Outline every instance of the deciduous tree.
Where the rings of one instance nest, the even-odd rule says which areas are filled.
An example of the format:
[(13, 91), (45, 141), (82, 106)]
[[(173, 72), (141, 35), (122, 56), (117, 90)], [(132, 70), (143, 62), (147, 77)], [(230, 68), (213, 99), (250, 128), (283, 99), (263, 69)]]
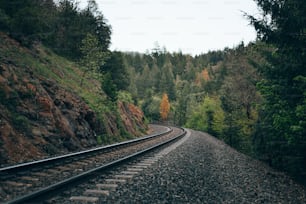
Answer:
[(206, 96), (203, 101), (199, 106), (194, 108), (192, 115), (188, 118), (187, 123), (187, 127), (192, 127), (196, 129), (208, 132), (216, 136), (221, 137), (223, 136), (223, 132), (225, 128), (224, 123), (224, 112), (221, 106), (221, 102), (219, 99)]
[(160, 114), (161, 118), (163, 121), (167, 120), (170, 110), (170, 105), (168, 97), (169, 96), (165, 93), (164, 92), (160, 105)]
[(88, 75), (88, 72), (92, 72), (96, 74), (98, 73), (98, 69), (105, 61), (107, 54), (108, 53), (104, 53), (99, 45), (98, 39), (93, 35), (88, 33), (86, 37), (82, 40), (82, 44), (81, 48), (82, 56), (80, 63), (84, 69), (80, 84), (83, 85), (83, 81), (86, 76), (87, 73)]

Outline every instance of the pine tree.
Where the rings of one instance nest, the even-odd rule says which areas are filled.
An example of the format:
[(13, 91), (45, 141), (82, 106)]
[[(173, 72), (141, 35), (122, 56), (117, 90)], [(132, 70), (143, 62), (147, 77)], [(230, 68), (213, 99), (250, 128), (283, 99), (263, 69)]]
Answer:
[(110, 73), (110, 75), (118, 90), (127, 90), (129, 83), (129, 74), (124, 64), (122, 56), (120, 52), (114, 51), (114, 53), (113, 51), (107, 59), (106, 58), (105, 64), (102, 65), (99, 70), (103, 73)]
[(252, 16), (248, 16), (251, 22), (254, 26), (260, 39), (275, 49), (270, 53), (264, 53), (268, 63), (261, 67), (260, 71), (265, 78), (258, 86), (265, 99), (260, 116), (257, 132), (254, 138), (257, 153), (262, 158), (267, 158), (272, 165), (279, 168), (284, 169), (295, 175), (306, 175), (306, 119), (301, 117), (301, 110), (306, 110), (306, 94), (305, 96), (306, 76), (306, 49), (306, 5), (303, 1), (297, 0), (255, 0), (262, 12), (262, 18), (256, 18)]
[(175, 92), (175, 86), (173, 72), (172, 65), (169, 59), (164, 65), (161, 70), (161, 76), (160, 80), (159, 87), (160, 92), (165, 92), (169, 94), (169, 98), (172, 100), (175, 100), (176, 97)]

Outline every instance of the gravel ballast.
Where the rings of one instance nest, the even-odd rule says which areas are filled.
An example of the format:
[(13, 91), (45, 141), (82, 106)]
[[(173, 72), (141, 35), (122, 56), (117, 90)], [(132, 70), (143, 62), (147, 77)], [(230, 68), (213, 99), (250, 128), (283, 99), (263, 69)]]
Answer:
[(306, 203), (306, 190), (283, 173), (278, 172), (272, 169), (263, 163), (253, 159), (238, 152), (222, 142), (204, 133), (190, 130), (191, 135), (185, 142), (172, 151), (165, 155), (126, 184), (120, 185), (115, 192), (111, 193), (106, 199), (107, 203), (292, 203), (296, 204), (301, 203)]

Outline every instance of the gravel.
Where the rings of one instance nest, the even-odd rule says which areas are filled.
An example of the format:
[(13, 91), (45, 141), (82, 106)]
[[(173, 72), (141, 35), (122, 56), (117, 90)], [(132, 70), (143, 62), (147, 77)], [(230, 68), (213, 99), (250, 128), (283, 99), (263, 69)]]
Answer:
[[(110, 151), (91, 155), (85, 155), (83, 159), (81, 157), (77, 160), (70, 161), (68, 158), (66, 163), (50, 164), (48, 168), (47, 165), (37, 166), (35, 171), (29, 169), (16, 173), (10, 173), (8, 177), (5, 173), (0, 175), (0, 203), (15, 199), (19, 197), (41, 189), (61, 181), (72, 177), (106, 164), (110, 162), (145, 149), (152, 146), (175, 137), (182, 129), (174, 128), (173, 132), (162, 136), (156, 137), (137, 143), (129, 144), (114, 148)], [(167, 131), (166, 127), (151, 125), (151, 134), (155, 134)]]
[(191, 136), (181, 145), (172, 151), (165, 155), (126, 184), (121, 184), (116, 191), (111, 193), (106, 199), (106, 203), (211, 203), (292, 203), (296, 204), (301, 203), (306, 203), (306, 189), (295, 182), (283, 173), (275, 171), (263, 163), (253, 159), (238, 152), (228, 146), (222, 142), (204, 133), (190, 130)]

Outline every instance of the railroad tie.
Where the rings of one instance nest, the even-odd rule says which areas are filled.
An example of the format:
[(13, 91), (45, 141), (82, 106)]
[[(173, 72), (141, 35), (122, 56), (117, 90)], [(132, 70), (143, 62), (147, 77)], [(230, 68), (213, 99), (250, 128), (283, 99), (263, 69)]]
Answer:
[(134, 171), (123, 171), (120, 173), (130, 175), (135, 175), (139, 173), (140, 172)]
[(75, 163), (81, 165), (86, 165), (86, 166), (90, 164), (87, 162), (79, 161)]
[(121, 175), (115, 175), (114, 177), (117, 179), (125, 179), (129, 180), (133, 178), (133, 175), (125, 175), (119, 174)]
[(119, 186), (116, 184), (96, 184), (96, 187), (101, 190), (107, 190), (111, 191), (112, 190), (117, 190), (115, 189)]
[(85, 170), (78, 168), (73, 168), (75, 172), (83, 172)]
[(27, 176), (24, 176), (19, 179), (27, 181), (33, 181), (31, 182), (35, 181), (39, 181), (39, 178)]
[(62, 171), (70, 171), (71, 169), (67, 167), (63, 166), (60, 166), (56, 168)]
[(46, 171), (54, 174), (60, 174), (62, 172), (59, 170), (53, 169), (49, 169)]
[(95, 195), (99, 196), (100, 195), (109, 196), (110, 192), (107, 190), (93, 189), (87, 189), (84, 193), (84, 194), (89, 195)]
[(33, 185), (31, 184), (24, 183), (12, 181), (6, 181), (5, 183), (11, 186), (16, 187), (30, 187)]
[(150, 160), (147, 160), (149, 159), (143, 161), (140, 163), (147, 164), (153, 164), (157, 162), (157, 160), (152, 160), (154, 159)]
[(143, 171), (143, 168), (137, 168), (133, 167), (131, 168), (127, 168), (127, 171), (139, 172)]
[(132, 168), (141, 169), (149, 168), (148, 167), (148, 165), (143, 165), (135, 164), (137, 165), (133, 165)]
[(142, 161), (154, 161), (154, 162), (158, 161), (157, 157), (156, 159), (155, 156), (151, 156), (146, 158)]
[(49, 174), (41, 172), (34, 172), (30, 174), (32, 175), (42, 177), (47, 177), (52, 175), (50, 174)]
[(97, 197), (82, 196), (73, 196), (69, 198), (71, 199), (69, 200), (73, 201), (88, 202), (96, 202), (100, 199)]
[(137, 163), (136, 166), (141, 166), (146, 168), (147, 167), (152, 165), (152, 163), (139, 162), (141, 163)]
[(121, 184), (126, 183), (126, 180), (124, 179), (106, 179), (104, 180), (108, 183), (123, 183)]

